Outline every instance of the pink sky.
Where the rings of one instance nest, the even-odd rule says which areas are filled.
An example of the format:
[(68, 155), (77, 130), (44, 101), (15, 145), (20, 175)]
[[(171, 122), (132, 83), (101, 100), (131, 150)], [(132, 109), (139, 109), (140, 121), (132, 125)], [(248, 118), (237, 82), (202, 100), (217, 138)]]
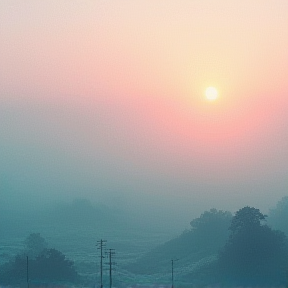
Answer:
[[(172, 0), (77, 1), (51, 0), (47, 1), (29, 0), (1, 0), (0, 7), (0, 106), (2, 112), (0, 129), (5, 147), (22, 147), (23, 151), (34, 147), (52, 159), (58, 153), (81, 164), (73, 173), (79, 175), (79, 183), (92, 182), (95, 172), (101, 170), (108, 185), (110, 178), (126, 186), (131, 186), (132, 193), (154, 194), (156, 190), (167, 189), (169, 195), (174, 195), (176, 190), (185, 198), (209, 198), (215, 186), (223, 188), (221, 194), (212, 196), (211, 201), (219, 196), (229, 195), (243, 205), (248, 201), (267, 207), (267, 201), (277, 201), (279, 197), (287, 195), (288, 148), (288, 28), (288, 0), (255, 0), (251, 1), (211, 0)], [(207, 86), (215, 86), (219, 92), (219, 100), (209, 104), (204, 98), (204, 91)], [(36, 162), (46, 161), (31, 152)], [(103, 171), (96, 165), (97, 160), (105, 166)], [(199, 188), (199, 192), (191, 188), (197, 181)], [(64, 159), (59, 171), (65, 172)], [(242, 187), (246, 187), (243, 196), (239, 196)]]

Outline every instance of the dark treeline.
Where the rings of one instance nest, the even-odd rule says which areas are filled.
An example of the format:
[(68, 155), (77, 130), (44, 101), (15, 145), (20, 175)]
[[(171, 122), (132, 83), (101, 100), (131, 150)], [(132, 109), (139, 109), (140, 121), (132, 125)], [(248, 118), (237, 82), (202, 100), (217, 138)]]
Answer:
[(269, 216), (263, 214), (257, 209), (253, 207), (243, 207), (232, 216), (230, 212), (213, 209), (205, 212), (191, 222), (191, 229), (183, 232), (180, 236), (157, 247), (126, 267), (130, 272), (142, 274), (163, 273), (169, 261), (174, 258), (180, 259), (177, 263), (178, 281), (183, 284), (191, 283), (195, 285), (242, 286), (274, 287), (288, 284), (288, 212), (288, 197), (284, 197), (278, 203), (276, 208), (270, 211)]
[(56, 249), (52, 248), (48, 248), (48, 245), (43, 237), (38, 233), (32, 233), (26, 238), (24, 250), (8, 262), (1, 266), (0, 273), (0, 283), (3, 285), (20, 285), (28, 282), (32, 285), (39, 285), (56, 283), (77, 283), (80, 279), (78, 274), (75, 269), (73, 261), (67, 259), (63, 253)]
[[(180, 236), (165, 243), (136, 259), (133, 263), (128, 264), (120, 268), (136, 276), (167, 273), (167, 267), (172, 259), (179, 258), (175, 267), (175, 273), (179, 285), (205, 285), (255, 287), (272, 287), (288, 285), (288, 241), (287, 237), (288, 209), (288, 197), (284, 197), (277, 205), (275, 209), (271, 210), (268, 216), (261, 213), (259, 209), (247, 206), (239, 209), (233, 216), (231, 212), (212, 209), (205, 212), (190, 222), (191, 228), (183, 232)], [(30, 269), (29, 276), (30, 285), (59, 284), (92, 284), (78, 274), (73, 262), (57, 249), (50, 248), (44, 238), (38, 233), (32, 233), (25, 239), (23, 250), (7, 262), (0, 266), (0, 284), (20, 286), (27, 282), (27, 258)]]
[(268, 226), (261, 223), (265, 221), (266, 215), (264, 215), (257, 209), (249, 207), (245, 207), (236, 212), (229, 228), (231, 233), (228, 241), (222, 250), (219, 254), (219, 258), (217, 262), (217, 267), (220, 275), (219, 280), (224, 284), (231, 285), (252, 286), (279, 286), (287, 283), (286, 274), (288, 271), (288, 244), (286, 235), (282, 232), (278, 230), (273, 230)]

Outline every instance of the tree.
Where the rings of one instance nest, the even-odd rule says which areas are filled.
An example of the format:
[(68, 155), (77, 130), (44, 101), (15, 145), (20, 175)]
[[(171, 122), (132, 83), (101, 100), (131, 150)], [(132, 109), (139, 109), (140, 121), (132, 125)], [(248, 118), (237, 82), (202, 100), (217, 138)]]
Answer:
[(269, 213), (268, 222), (268, 224), (272, 226), (273, 228), (278, 229), (284, 232), (285, 232), (286, 236), (288, 236), (288, 224), (287, 226), (288, 220), (288, 196), (284, 197), (277, 203), (277, 204), (275, 209), (271, 209)]
[(19, 254), (15, 256), (15, 258), (4, 264), (0, 266), (0, 286), (3, 285), (9, 285), (22, 284), (26, 282), (26, 277), (27, 273), (26, 268), (26, 256), (22, 254)]
[(33, 274), (32, 272), (31, 276), (32, 278), (42, 281), (75, 281), (77, 278), (77, 273), (74, 267), (73, 261), (67, 259), (65, 255), (61, 252), (55, 249), (44, 249), (41, 254), (37, 256), (35, 260), (31, 262)]
[(29, 258), (34, 258), (38, 255), (45, 249), (46, 249), (48, 245), (46, 241), (40, 234), (41, 233), (32, 233), (25, 239), (24, 243), (26, 247), (24, 248), (26, 249), (25, 251)]
[(228, 230), (229, 226), (231, 225), (232, 215), (230, 212), (226, 211), (218, 210), (214, 208), (206, 211), (200, 215), (200, 217), (193, 219), (190, 223), (192, 231), (199, 240), (199, 245), (203, 246), (205, 245), (208, 249), (207, 245), (212, 246), (218, 249), (224, 245), (229, 235)]
[(26, 245), (25, 250), (21, 253), (15, 256), (15, 258), (8, 262), (0, 266), (0, 285), (22, 284), (26, 283), (26, 271), (27, 252), (31, 253), (29, 257), (29, 276), (31, 283), (38, 284), (42, 284), (54, 282), (57, 283), (69, 282), (69, 283), (77, 281), (78, 277), (77, 271), (75, 269), (73, 261), (69, 260), (62, 252), (52, 248), (46, 248), (47, 244), (44, 238), (38, 233), (33, 233), (28, 236), (24, 242)]
[(266, 285), (264, 286), (275, 285), (283, 285), (285, 282), (285, 271), (288, 266), (288, 260), (287, 239), (284, 233), (280, 231), (274, 230), (262, 223), (266, 216), (261, 213), (258, 209), (251, 207), (245, 207), (236, 212), (233, 218), (230, 226), (231, 234), (229, 240), (219, 255), (219, 260), (220, 274), (222, 277), (223, 284), (250, 286)]
[(190, 225), (193, 231), (197, 231), (197, 232), (210, 230), (213, 229), (217, 228), (218, 229), (223, 227), (224, 225), (225, 229), (227, 229), (231, 223), (232, 215), (230, 212), (226, 211), (218, 210), (214, 208), (213, 208), (208, 211), (206, 211), (200, 215), (200, 217), (193, 219), (190, 223)]
[(262, 214), (259, 209), (257, 209), (253, 207), (246, 206), (238, 211), (236, 213), (232, 220), (231, 224), (229, 228), (232, 232), (232, 234), (234, 234), (244, 229), (246, 230), (249, 229), (254, 229), (260, 227), (261, 223), (261, 221), (265, 221), (265, 219), (267, 216)]

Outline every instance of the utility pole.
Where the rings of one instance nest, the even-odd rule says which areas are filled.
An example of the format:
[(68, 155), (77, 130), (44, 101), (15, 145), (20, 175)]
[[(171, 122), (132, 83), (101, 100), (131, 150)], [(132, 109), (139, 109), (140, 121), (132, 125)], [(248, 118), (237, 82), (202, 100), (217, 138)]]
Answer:
[(103, 253), (103, 249), (105, 246), (107, 241), (102, 239), (99, 241), (97, 241), (97, 245), (99, 250), (100, 250), (100, 288), (103, 288), (103, 257), (104, 259)]
[(170, 287), (174, 288), (174, 262), (180, 260), (178, 259), (172, 259), (171, 262), (171, 269), (172, 267), (171, 271), (172, 277), (171, 276), (172, 280), (171, 278), (172, 282), (172, 286)]
[(108, 287), (112, 288), (112, 265), (117, 263), (113, 262), (112, 263), (112, 259), (115, 254), (115, 249), (109, 249), (109, 253), (108, 251), (109, 257), (109, 263), (108, 261), (109, 267), (109, 278), (110, 282), (109, 280), (110, 286)]
[(27, 284), (27, 288), (29, 288), (29, 264), (28, 260), (29, 260), (28, 256), (26, 256), (26, 276)]

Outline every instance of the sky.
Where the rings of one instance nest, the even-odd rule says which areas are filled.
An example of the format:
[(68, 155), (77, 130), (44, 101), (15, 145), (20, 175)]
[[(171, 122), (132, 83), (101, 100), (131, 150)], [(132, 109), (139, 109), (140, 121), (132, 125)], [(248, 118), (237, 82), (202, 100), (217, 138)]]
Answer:
[[(288, 81), (288, 0), (244, 0), (240, 1), (220, 0), (125, 0), (121, 1), (111, 0), (0, 0), (0, 191), (3, 205), (10, 206), (31, 204), (83, 197), (106, 204), (145, 212), (152, 208), (156, 211), (191, 218), (206, 209), (214, 208), (234, 211), (246, 205), (257, 207), (266, 212), (288, 193)], [(210, 86), (217, 88), (220, 97), (214, 101), (205, 100), (205, 89)]]

